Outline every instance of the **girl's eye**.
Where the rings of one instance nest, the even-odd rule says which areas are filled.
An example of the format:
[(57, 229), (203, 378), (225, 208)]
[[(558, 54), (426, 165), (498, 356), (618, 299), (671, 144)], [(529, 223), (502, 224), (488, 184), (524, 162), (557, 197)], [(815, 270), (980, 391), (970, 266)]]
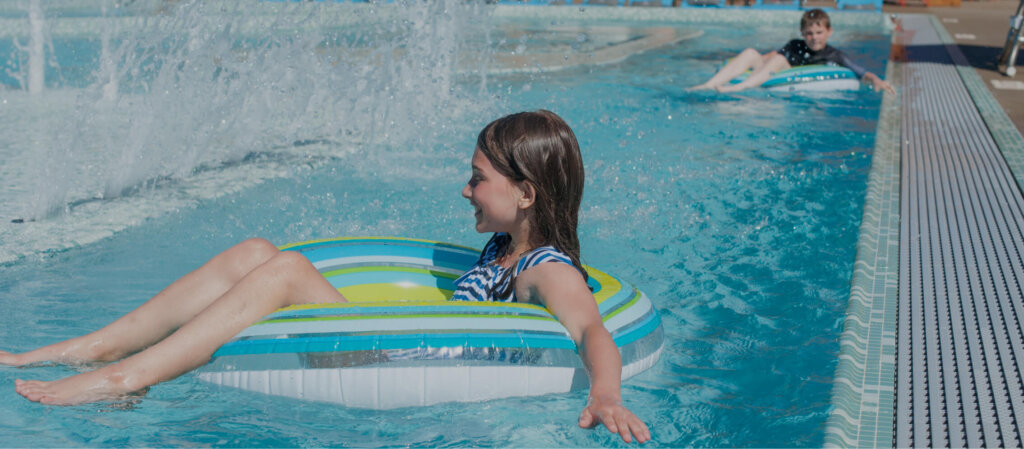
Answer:
[(481, 179), (478, 175), (472, 175), (468, 183), (470, 186), (474, 187), (480, 183)]

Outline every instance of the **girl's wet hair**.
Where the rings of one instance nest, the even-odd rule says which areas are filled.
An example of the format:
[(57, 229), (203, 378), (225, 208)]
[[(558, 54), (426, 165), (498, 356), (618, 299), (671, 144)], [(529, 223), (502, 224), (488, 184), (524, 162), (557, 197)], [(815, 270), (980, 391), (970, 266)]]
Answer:
[[(531, 217), (532, 241), (528, 242), (531, 248), (549, 245), (566, 254), (587, 278), (580, 261), (580, 247), (577, 233), (578, 215), (584, 189), (584, 170), (578, 142), (573, 132), (560, 116), (550, 111), (540, 110), (533, 112), (521, 112), (500, 118), (487, 125), (480, 133), (476, 145), (498, 172), (512, 181), (530, 185), (537, 194)], [(497, 297), (506, 298), (511, 294), (514, 282), (509, 282), (507, 292), (494, 292)]]
[(806, 29), (813, 24), (818, 24), (827, 29), (831, 29), (830, 19), (827, 13), (820, 9), (813, 9), (805, 12), (801, 19), (800, 27), (801, 31)]

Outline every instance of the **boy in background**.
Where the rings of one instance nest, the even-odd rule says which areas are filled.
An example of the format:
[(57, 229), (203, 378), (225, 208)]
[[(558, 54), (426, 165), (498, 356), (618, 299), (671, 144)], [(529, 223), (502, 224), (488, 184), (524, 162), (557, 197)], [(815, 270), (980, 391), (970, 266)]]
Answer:
[[(801, 19), (801, 32), (803, 39), (793, 39), (779, 50), (769, 52), (763, 55), (751, 48), (747, 48), (732, 59), (705, 83), (690, 88), (689, 90), (714, 89), (720, 92), (732, 92), (760, 86), (774, 73), (796, 66), (816, 64), (835, 64), (850, 68), (863, 82), (869, 82), (875, 90), (884, 90), (895, 93), (891, 85), (854, 62), (843, 52), (827, 44), (827, 40), (833, 33), (828, 15), (820, 9), (806, 11)], [(754, 70), (747, 79), (737, 84), (729, 84), (729, 81), (748, 70)]]

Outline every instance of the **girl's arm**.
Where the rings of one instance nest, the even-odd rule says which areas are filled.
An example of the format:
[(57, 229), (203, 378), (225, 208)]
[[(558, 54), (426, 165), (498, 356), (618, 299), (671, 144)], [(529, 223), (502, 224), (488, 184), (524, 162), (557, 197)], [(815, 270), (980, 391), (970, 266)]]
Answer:
[(594, 298), (576, 268), (568, 264), (556, 263), (543, 263), (522, 272), (517, 279), (517, 297), (524, 302), (535, 302), (545, 305), (566, 328), (576, 344), (584, 364), (590, 376), (591, 387), (588, 402), (579, 419), (579, 426), (590, 429), (600, 423), (605, 425), (611, 432), (619, 434), (625, 442), (632, 442), (632, 436), (642, 443), (650, 440), (650, 432), (646, 425), (622, 404), (620, 391), (621, 373), (621, 358), (617, 347), (603, 324)]

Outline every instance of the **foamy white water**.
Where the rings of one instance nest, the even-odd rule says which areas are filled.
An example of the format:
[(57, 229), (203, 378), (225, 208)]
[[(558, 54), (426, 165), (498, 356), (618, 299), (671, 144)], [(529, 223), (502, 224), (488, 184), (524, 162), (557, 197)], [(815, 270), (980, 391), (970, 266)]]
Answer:
[[(93, 10), (78, 9), (66, 19), (57, 10), (31, 9), (24, 19), (5, 17), (0, 37), (15, 42), (6, 70), (11, 80), (0, 93), (0, 181), (4, 190), (0, 197), (0, 263), (43, 251), (72, 247), (98, 240), (138, 222), (288, 174), (297, 160), (305, 164), (358, 151), (422, 144), (442, 138), (451, 121), (478, 114), (489, 103), (480, 99), (481, 84), (457, 82), (459, 57), (487, 23), (487, 9), (454, 0), (375, 7), (371, 5), (190, 2), (175, 5), (159, 2), (120, 10), (111, 2), (95, 2)], [(38, 86), (42, 61), (54, 70), (64, 64), (83, 64), (89, 68), (83, 79), (49, 79), (45, 89)], [(40, 35), (45, 36), (48, 53), (40, 62)], [(26, 31), (34, 44), (25, 49)], [(478, 56), (487, 46), (476, 44)]]
[[(14, 43), (5, 71), (9, 77), (0, 93), (0, 264), (28, 255), (74, 247), (102, 239), (138, 223), (280, 177), (294, 176), (296, 166), (317, 165), (329, 159), (373, 152), (426, 147), (451, 140), (461, 124), (499, 113), (501, 100), (485, 95), (489, 73), (552, 71), (580, 65), (618, 62), (633, 54), (702, 34), (668, 27), (556, 26), (532, 29), (507, 24), (493, 25), (491, 15), (510, 11), (479, 3), (448, 0), (388, 4), (270, 3), (137, 2), (126, 8), (106, 0), (63, 4), (50, 3), (41, 11), (0, 5), (0, 38)], [(38, 42), (40, 32), (46, 41), (44, 59), (50, 71), (45, 89), (29, 90), (30, 79), (38, 76), (38, 46), (26, 47), (23, 42)]]

